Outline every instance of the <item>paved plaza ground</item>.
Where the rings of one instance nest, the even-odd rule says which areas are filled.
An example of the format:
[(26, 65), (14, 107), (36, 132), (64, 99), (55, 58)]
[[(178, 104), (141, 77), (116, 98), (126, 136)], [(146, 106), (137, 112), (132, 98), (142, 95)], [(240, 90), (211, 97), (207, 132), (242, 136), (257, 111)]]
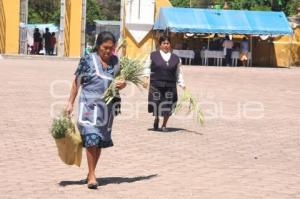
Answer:
[(51, 109), (56, 114), (66, 103), (70, 85), (78, 60), (65, 60), (1, 59), (0, 64), (0, 106), (1, 110), (0, 131), (0, 198), (23, 198), (56, 198), (165, 199), (300, 199), (300, 68), (282, 69), (269, 68), (217, 67), (184, 66), (184, 74), (187, 87), (196, 95), (206, 116), (205, 126), (199, 126), (192, 117), (181, 114), (171, 119), (169, 125), (171, 132), (167, 133), (151, 131), (153, 119), (146, 111), (147, 92), (129, 85), (122, 93), (123, 99), (122, 115), (115, 120), (113, 132), (114, 147), (103, 150), (97, 171), (97, 176), (101, 185), (98, 190), (90, 190), (79, 181), (87, 175), (86, 157), (84, 153), (82, 168), (65, 166), (58, 157), (55, 143), (49, 133), (51, 122)]

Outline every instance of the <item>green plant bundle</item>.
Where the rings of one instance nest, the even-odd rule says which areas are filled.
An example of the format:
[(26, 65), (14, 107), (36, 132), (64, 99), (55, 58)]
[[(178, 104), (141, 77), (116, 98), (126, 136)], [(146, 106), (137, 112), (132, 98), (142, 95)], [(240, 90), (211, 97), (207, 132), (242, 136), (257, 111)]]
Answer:
[(141, 61), (131, 59), (127, 57), (122, 57), (120, 60), (120, 72), (116, 76), (113, 83), (110, 84), (109, 88), (105, 91), (104, 96), (104, 100), (106, 104), (109, 104), (113, 99), (113, 98), (117, 96), (119, 91), (118, 90), (115, 86), (115, 82), (119, 80), (123, 80), (127, 82), (130, 82), (139, 87), (143, 84), (143, 82), (141, 78), (143, 74), (144, 69), (143, 64)]
[(188, 105), (188, 110), (187, 114), (190, 114), (191, 112), (195, 112), (197, 117), (197, 122), (199, 122), (202, 126), (204, 123), (204, 115), (199, 106), (199, 104), (196, 99), (192, 94), (191, 92), (186, 89), (185, 89), (183, 94), (178, 102), (176, 107), (175, 112), (176, 113), (180, 112), (185, 106), (186, 105)]
[(68, 129), (73, 128), (73, 124), (74, 125), (71, 120), (72, 119), (67, 116), (67, 113), (63, 112), (57, 118), (53, 119), (53, 120), (50, 132), (51, 132), (53, 138), (57, 139), (64, 138), (68, 130)]

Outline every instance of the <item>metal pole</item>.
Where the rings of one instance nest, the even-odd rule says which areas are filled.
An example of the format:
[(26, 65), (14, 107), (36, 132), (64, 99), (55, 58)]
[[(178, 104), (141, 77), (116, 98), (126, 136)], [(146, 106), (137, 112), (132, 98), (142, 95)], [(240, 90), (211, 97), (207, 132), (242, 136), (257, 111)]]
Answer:
[(250, 51), (251, 53), (250, 64), (251, 68), (253, 65), (253, 39), (251, 34), (250, 36)]
[(59, 42), (58, 51), (57, 55), (60, 56), (64, 56), (64, 36), (65, 38), (64, 34), (65, 18), (65, 8), (66, 10), (65, 0), (61, 0), (60, 7), (61, 11), (60, 9), (60, 23), (59, 38)]
[[(150, 54), (153, 50), (154, 52), (155, 40), (155, 32), (152, 27), (152, 38), (151, 47), (151, 51)], [(155, 22), (156, 11), (157, 13), (156, 6), (156, 1), (154, 1), (154, 16), (153, 17)]]
[(129, 13), (130, 11), (129, 16), (129, 22), (133, 21), (132, 20), (132, 12), (133, 0), (129, 0), (130, 2), (130, 8)]
[(124, 36), (123, 34), (124, 22), (124, 6), (125, 0), (121, 0), (120, 13), (120, 36), (119, 41), (122, 41)]
[[(119, 40), (118, 45), (123, 45), (123, 43), (125, 39), (125, 24), (126, 20), (125, 11), (125, 1), (127, 0), (121, 0), (121, 7), (120, 14), (121, 12), (120, 19), (120, 36)], [(125, 51), (123, 46), (121, 46), (118, 52), (118, 56), (120, 57), (124, 55), (124, 51)]]
[(208, 43), (207, 50), (211, 49), (210, 48), (210, 38), (208, 38)]
[(20, 5), (20, 13), (19, 36), (19, 53), (22, 54), (27, 54), (27, 27), (26, 27), (28, 20), (28, 0), (21, 0)]
[(141, 0), (139, 0), (138, 5), (139, 3), (138, 8), (139, 6), (138, 15), (138, 19), (142, 18), (141, 17)]

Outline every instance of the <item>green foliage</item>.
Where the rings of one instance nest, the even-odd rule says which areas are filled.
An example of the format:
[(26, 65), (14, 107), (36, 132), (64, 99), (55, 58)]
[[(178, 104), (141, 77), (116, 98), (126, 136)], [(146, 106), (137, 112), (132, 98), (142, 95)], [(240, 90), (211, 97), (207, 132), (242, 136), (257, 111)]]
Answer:
[[(60, 20), (60, 0), (29, 0), (28, 7), (29, 7), (28, 18), (28, 23), (54, 23), (59, 26)], [(108, 0), (103, 3), (98, 0), (87, 0), (86, 23), (88, 25), (93, 25), (95, 20), (120, 20), (120, 1)]]
[[(120, 73), (116, 75), (115, 81), (120, 80), (125, 80), (126, 82), (130, 82), (137, 86), (142, 86), (143, 82), (141, 79), (143, 74), (144, 69), (143, 65), (144, 63), (138, 60), (134, 60), (127, 57), (122, 57), (120, 61), (120, 64), (121, 68)], [(114, 81), (105, 92), (104, 97), (106, 104), (109, 104), (118, 93), (118, 89), (115, 88)]]
[(120, 0), (103, 0), (101, 4), (102, 6), (102, 12), (103, 16), (105, 16), (107, 20), (120, 20)]
[(57, 139), (64, 138), (68, 130), (68, 129), (73, 127), (73, 124), (71, 120), (64, 111), (63, 111), (58, 118), (55, 118), (52, 123), (51, 129), (50, 131), (53, 138)]
[(193, 7), (204, 8), (208, 7), (211, 3), (210, 0), (172, 0), (169, 2), (171, 2), (173, 6), (178, 7)]
[(283, 11), (289, 16), (294, 15), (297, 13), (297, 9), (300, 5), (300, 0), (198, 0), (171, 0), (172, 5), (176, 7), (191, 7), (204, 7), (209, 7), (215, 5), (220, 5), (222, 8), (225, 2), (226, 1), (228, 3), (231, 9), (242, 10), (266, 10)]
[(194, 97), (192, 93), (186, 89), (185, 88), (184, 92), (176, 106), (175, 113), (177, 113), (181, 111), (185, 108), (187, 108), (187, 115), (188, 115), (193, 112), (196, 114), (197, 120), (199, 124), (203, 125), (204, 123), (204, 115), (202, 111), (196, 98), (197, 97)]
[(86, 24), (88, 25), (92, 25), (94, 24), (94, 20), (105, 20), (107, 19), (105, 15), (102, 12), (102, 10), (99, 3), (98, 4), (97, 0), (87, 0), (87, 4), (86, 17)]
[[(272, 10), (272, 5), (274, 6), (278, 4), (277, 1), (281, 1), (279, 0), (273, 0), (273, 2), (272, 4), (272, 0), (230, 0), (226, 2), (229, 4), (229, 5), (231, 9), (244, 10), (244, 9), (249, 10)], [(213, 0), (212, 3), (213, 4), (224, 5), (224, 4), (226, 0)]]
[(190, 1), (188, 0), (170, 0), (171, 4), (175, 7), (190, 7)]
[(300, 0), (289, 0), (284, 9), (285, 12), (289, 14), (287, 15), (293, 16), (291, 15), (296, 15), (297, 13), (297, 8), (300, 7)]
[(29, 0), (28, 5), (29, 9), (28, 10), (28, 23), (52, 23), (59, 24), (60, 20), (60, 0), (42, 0), (44, 1), (38, 0)]

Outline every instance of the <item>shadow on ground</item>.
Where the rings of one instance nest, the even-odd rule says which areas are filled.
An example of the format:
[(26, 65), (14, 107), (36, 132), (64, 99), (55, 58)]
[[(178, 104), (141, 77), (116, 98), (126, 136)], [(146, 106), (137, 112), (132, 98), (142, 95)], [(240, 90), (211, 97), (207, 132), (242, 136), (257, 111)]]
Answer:
[[(138, 181), (149, 180), (153, 178), (159, 176), (156, 174), (154, 175), (145, 176), (131, 177), (109, 177), (97, 178), (97, 180), (100, 186), (103, 186), (111, 184), (115, 184), (130, 183), (136, 182)], [(86, 184), (86, 180), (84, 178), (83, 180), (75, 181), (62, 181), (58, 184), (61, 186), (66, 187), (64, 186), (75, 185), (82, 185)]]
[(168, 127), (168, 132), (163, 132), (160, 130), (155, 130), (152, 128), (148, 129), (148, 131), (151, 131), (159, 133), (172, 133), (179, 132), (186, 133), (190, 133), (198, 135), (203, 135), (203, 134), (198, 132), (185, 129), (181, 128), (176, 128)]

